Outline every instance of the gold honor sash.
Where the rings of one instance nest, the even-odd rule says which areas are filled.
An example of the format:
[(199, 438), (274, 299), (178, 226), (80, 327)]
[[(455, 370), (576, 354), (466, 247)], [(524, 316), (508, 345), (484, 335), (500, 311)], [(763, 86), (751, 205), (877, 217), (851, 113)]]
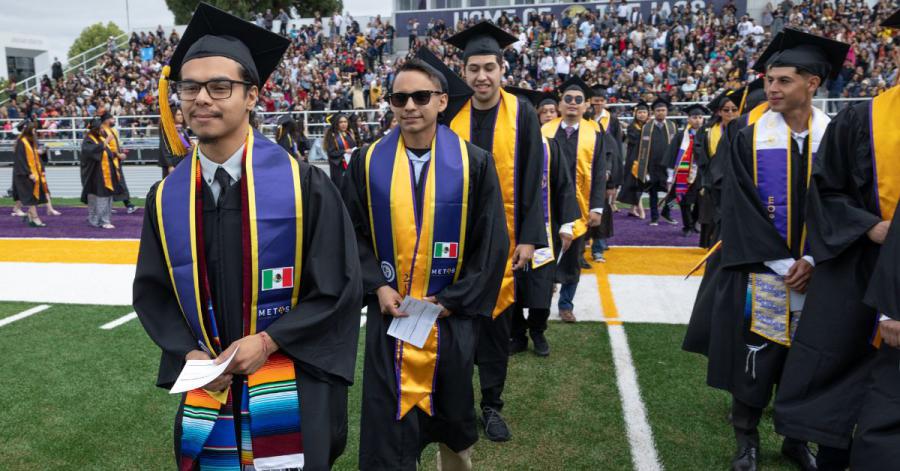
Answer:
[[(577, 158), (575, 165), (575, 177), (576, 198), (582, 216), (574, 222), (573, 231), (573, 238), (578, 238), (584, 235), (587, 231), (590, 214), (590, 197), (592, 181), (592, 171), (595, 147), (597, 143), (597, 136), (598, 128), (596, 122), (582, 119), (579, 126), (578, 133)], [(554, 138), (562, 122), (562, 118), (557, 118), (542, 125), (542, 134), (548, 138)]]

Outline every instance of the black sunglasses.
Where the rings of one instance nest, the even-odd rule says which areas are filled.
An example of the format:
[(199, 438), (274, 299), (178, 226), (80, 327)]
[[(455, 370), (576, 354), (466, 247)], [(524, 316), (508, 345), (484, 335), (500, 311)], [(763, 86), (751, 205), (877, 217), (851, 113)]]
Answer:
[(445, 93), (441, 91), (426, 90), (409, 93), (399, 92), (390, 93), (387, 97), (393, 107), (405, 107), (410, 97), (412, 98), (415, 105), (423, 106), (429, 103), (432, 95), (440, 95)]
[(568, 104), (572, 104), (574, 101), (574, 104), (579, 105), (583, 103), (584, 101), (584, 96), (566, 95), (563, 97), (563, 101)]

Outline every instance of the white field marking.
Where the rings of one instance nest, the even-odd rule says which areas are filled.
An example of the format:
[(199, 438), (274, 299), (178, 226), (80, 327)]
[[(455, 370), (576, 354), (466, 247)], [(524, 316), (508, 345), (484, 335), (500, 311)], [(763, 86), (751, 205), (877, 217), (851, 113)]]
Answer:
[(621, 400), (626, 431), (630, 447), (633, 466), (636, 471), (658, 471), (663, 469), (662, 465), (659, 460), (645, 406), (642, 400), (635, 370), (625, 331), (623, 325), (614, 325), (608, 324), (607, 326), (615, 368), (618, 388)]
[[(665, 324), (687, 324), (690, 318), (697, 292), (702, 278), (693, 276), (686, 280), (681, 275), (609, 275), (609, 281), (620, 320), (624, 322), (658, 323)], [(587, 287), (579, 286), (579, 290)]]
[(39, 305), (17, 314), (0, 319), (0, 327), (2, 327), (16, 321), (26, 318), (50, 308), (50, 305)]
[(119, 264), (92, 264), (9, 262), (0, 262), (0, 300), (9, 301), (22, 301), (40, 303), (63, 303), (101, 305), (131, 305), (133, 301), (132, 296), (132, 287), (135, 271), (135, 265)]
[(130, 313), (125, 315), (119, 318), (105, 324), (99, 328), (105, 330), (110, 330), (126, 323), (138, 317), (134, 311)]

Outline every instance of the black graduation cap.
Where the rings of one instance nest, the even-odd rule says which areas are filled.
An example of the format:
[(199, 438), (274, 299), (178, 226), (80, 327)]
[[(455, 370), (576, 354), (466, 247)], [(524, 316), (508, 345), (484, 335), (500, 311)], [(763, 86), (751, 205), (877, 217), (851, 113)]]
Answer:
[(765, 72), (769, 67), (791, 66), (818, 76), (823, 79), (836, 77), (842, 68), (845, 59), (850, 47), (848, 44), (808, 33), (792, 28), (785, 28), (772, 42), (762, 54), (754, 66), (755, 70)]
[(737, 107), (740, 108), (741, 103), (746, 87), (735, 90), (726, 90), (715, 97), (709, 102), (708, 106), (710, 110), (718, 111), (725, 106), (726, 103), (730, 101), (732, 103)]
[(29, 118), (25, 118), (19, 122), (17, 126), (17, 130), (20, 132), (24, 131), (26, 128), (31, 127), (35, 125), (35, 122)]
[(592, 87), (593, 96), (606, 98), (608, 94), (606, 89), (610, 88), (605, 84), (598, 84)]
[(99, 129), (102, 125), (103, 121), (102, 119), (98, 117), (94, 117), (89, 121), (88, 128), (90, 130), (95, 130)]
[(641, 109), (649, 111), (650, 107), (649, 106), (645, 101), (641, 99), (636, 103), (634, 107), (634, 111), (640, 110)]
[(104, 122), (112, 118), (112, 115), (107, 111), (105, 111), (100, 117), (101, 121), (105, 121)]
[(503, 88), (508, 92), (527, 99), (537, 109), (547, 104), (551, 104), (556, 105), (558, 100), (556, 96), (553, 93), (540, 90), (535, 90), (511, 86), (507, 86)]
[(290, 114), (284, 114), (279, 117), (277, 123), (279, 125), (284, 125), (295, 120), (293, 118)]
[(667, 107), (665, 108), (669, 109), (671, 105), (670, 102), (661, 96), (660, 96), (653, 101), (651, 107), (654, 110), (662, 106)]
[(900, 9), (898, 9), (890, 16), (881, 23), (880, 26), (890, 28), (900, 29)]
[(557, 93), (560, 97), (565, 94), (565, 92), (572, 90), (578, 90), (582, 92), (586, 98), (590, 98), (593, 94), (591, 87), (578, 76), (573, 74), (557, 88)]
[(446, 42), (463, 50), (463, 57), (465, 61), (470, 57), (476, 55), (499, 54), (506, 47), (518, 41), (518, 38), (498, 27), (492, 22), (488, 20), (484, 20), (446, 39)]
[(742, 102), (739, 106), (739, 113), (743, 114), (753, 109), (761, 103), (767, 100), (764, 87), (765, 85), (765, 77), (760, 77), (749, 83), (745, 88), (745, 94), (742, 98)]
[(443, 88), (448, 94), (448, 104), (446, 109), (442, 114), (442, 119), (438, 120), (443, 124), (448, 124), (474, 93), (462, 78), (446, 66), (443, 61), (434, 55), (431, 51), (424, 47), (420, 47), (416, 52), (415, 57), (434, 69), (444, 80), (441, 84)]
[(684, 108), (684, 112), (689, 116), (706, 115), (710, 114), (710, 110), (704, 106), (699, 104), (693, 104)]
[(256, 85), (264, 84), (273, 71), (277, 68), (290, 43), (288, 39), (205, 3), (200, 2), (169, 61), (170, 76), (175, 79), (180, 78), (180, 70), (183, 63), (195, 58), (218, 56), (229, 58), (237, 62), (248, 71)]

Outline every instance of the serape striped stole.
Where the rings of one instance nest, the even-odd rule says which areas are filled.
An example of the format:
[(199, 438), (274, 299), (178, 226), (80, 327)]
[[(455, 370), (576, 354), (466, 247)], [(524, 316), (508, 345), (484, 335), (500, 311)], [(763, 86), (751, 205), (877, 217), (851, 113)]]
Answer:
[[(183, 402), (180, 470), (240, 470), (243, 466), (252, 465), (258, 470), (302, 467), (304, 463), (298, 388), (292, 359), (276, 351), (263, 366), (245, 379), (242, 386), (239, 437), (235, 433), (232, 389), (224, 393), (212, 393), (202, 389), (188, 391)], [(249, 127), (242, 162), (243, 176), (239, 183), (242, 196), (243, 272), (243, 320), (245, 336), (260, 332), (297, 306), (302, 269), (302, 198), (298, 163), (279, 146)], [(224, 350), (218, 334), (206, 269), (203, 228), (202, 177), (196, 146), (190, 164), (180, 165), (156, 188), (156, 211), (161, 241), (170, 276), (180, 308), (200, 348), (215, 356)]]
[[(596, 122), (583, 119), (579, 123), (577, 143), (577, 152), (574, 177), (575, 181), (576, 199), (582, 216), (573, 223), (573, 238), (578, 238), (586, 234), (590, 215), (590, 198), (592, 182), (592, 170), (594, 163), (595, 146), (597, 145), (599, 128)], [(562, 118), (557, 118), (542, 125), (542, 134), (549, 139), (555, 136), (562, 123)]]
[[(790, 250), (795, 232), (801, 231), (799, 252), (806, 253), (806, 224), (795, 228), (792, 217), (796, 210), (792, 204), (792, 191), (793, 169), (791, 152), (793, 139), (791, 130), (780, 113), (768, 111), (755, 123), (753, 130), (753, 176), (759, 198), (770, 220)], [(784, 277), (773, 273), (750, 273), (745, 313), (751, 318), (751, 331), (774, 342), (787, 346), (791, 345), (791, 334), (794, 329), (791, 318), (790, 291), (784, 284)], [(830, 119), (826, 114), (817, 108), (813, 108), (809, 124), (809, 144), (805, 150), (807, 162), (805, 180), (808, 188), (812, 169), (812, 165)]]
[(695, 165), (693, 159), (693, 147), (695, 131), (689, 128), (685, 130), (677, 152), (674, 181), (676, 197), (680, 203), (685, 196), (696, 175)]
[[(501, 96), (493, 128), (493, 138), (490, 149), (497, 172), (505, 211), (507, 227), (510, 244), (500, 291), (492, 314), (495, 318), (515, 302), (515, 284), (512, 268), (512, 259), (518, 240), (518, 225), (517, 216), (519, 185), (517, 178), (519, 161), (518, 130), (519, 103), (516, 96), (500, 89)], [(452, 121), (450, 127), (454, 133), (466, 141), (471, 142), (472, 128), (472, 101), (468, 100)]]
[[(386, 282), (403, 296), (410, 296), (419, 299), (437, 294), (457, 280), (463, 263), (468, 206), (469, 158), (465, 141), (443, 125), (438, 125), (436, 135), (432, 142), (430, 159), (422, 170), (420, 185), (424, 188), (417, 197), (416, 176), (400, 132), (391, 132), (370, 146), (365, 157), (366, 184), (368, 193), (368, 208), (374, 248)], [(395, 341), (395, 371), (397, 386), (397, 421), (417, 406), (431, 416), (435, 412), (431, 394), (436, 390), (435, 374), (439, 359), (440, 328), (436, 322), (422, 349), (400, 340)]]
[[(871, 143), (875, 188), (877, 195), (876, 201), (882, 219), (886, 221), (892, 221), (900, 196), (900, 126), (896, 118), (897, 108), (900, 104), (900, 86), (895, 86), (872, 99), (870, 106), (870, 127)], [(879, 326), (880, 312), (876, 319), (872, 342), (873, 346), (880, 347), (882, 341)]]

